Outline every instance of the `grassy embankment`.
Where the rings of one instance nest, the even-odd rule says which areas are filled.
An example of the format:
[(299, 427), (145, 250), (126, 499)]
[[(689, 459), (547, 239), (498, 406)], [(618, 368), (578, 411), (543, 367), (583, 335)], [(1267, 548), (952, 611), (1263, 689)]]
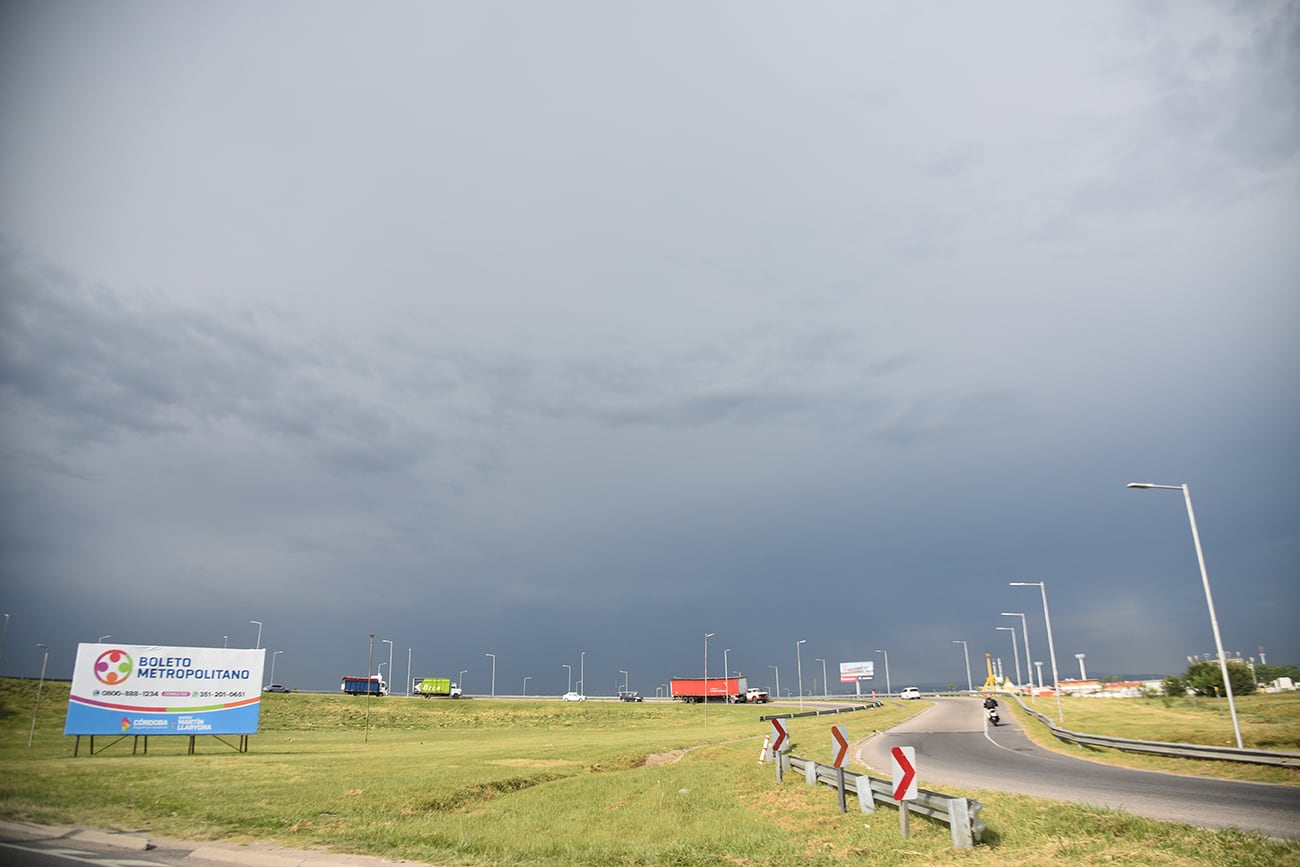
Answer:
[[(973, 850), (953, 851), (946, 826), (914, 819), (910, 840), (899, 840), (897, 811), (883, 806), (875, 815), (839, 814), (832, 791), (790, 780), (778, 788), (771, 766), (755, 761), (766, 724), (758, 722), (760, 708), (544, 701), (428, 701), (398, 698), (372, 700), (368, 742), (363, 729), (365, 699), (340, 696), (270, 695), (263, 702), (262, 727), (248, 754), (237, 754), (208, 737), (199, 739), (199, 756), (186, 756), (186, 738), (151, 738), (148, 755), (131, 755), (129, 739), (93, 757), (72, 758), (72, 739), (61, 734), (68, 685), (47, 683), (33, 748), (27, 749), (34, 684), (0, 681), (0, 817), (26, 821), (81, 824), (197, 840), (269, 840), (297, 848), (320, 847), (442, 864), (633, 865), (912, 863), (986, 865), (1132, 863), (1174, 865), (1300, 865), (1300, 846), (1232, 832), (1210, 832), (1099, 810), (983, 791), (951, 790), (982, 799), (989, 842)], [(893, 702), (883, 710), (790, 722), (796, 754), (828, 761), (830, 725), (845, 724), (854, 739), (895, 723), (926, 704)]]
[[(1106, 699), (1068, 696), (1063, 698), (1064, 723), (1059, 726), (1070, 731), (1133, 739), (1235, 747), (1235, 738), (1226, 699), (1187, 698), (1167, 699), (1163, 697), (1123, 699)], [(1032, 739), (1041, 746), (1076, 757), (1133, 768), (1246, 781), (1300, 785), (1300, 769), (1215, 761), (1198, 761), (1130, 753), (1071, 744), (1055, 739), (1041, 723), (1020, 711), (1014, 700), (1006, 699), (1002, 704), (1012, 709)], [(1235, 700), (1244, 745), (1248, 748), (1300, 752), (1300, 692), (1244, 696)], [(1056, 722), (1059, 714), (1054, 699), (1041, 697), (1025, 703)]]

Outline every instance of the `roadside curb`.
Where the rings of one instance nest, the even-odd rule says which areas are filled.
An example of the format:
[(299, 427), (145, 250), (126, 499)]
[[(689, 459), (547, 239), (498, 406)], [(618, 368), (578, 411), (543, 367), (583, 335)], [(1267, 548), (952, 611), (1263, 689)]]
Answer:
[(92, 845), (97, 845), (134, 851), (146, 851), (150, 846), (149, 839), (143, 835), (107, 832), (91, 829), (77, 830), (68, 839)]
[(319, 857), (313, 856), (302, 858), (295, 855), (280, 855), (269, 853), (244, 850), (236, 850), (205, 846), (194, 850), (188, 855), (188, 860), (235, 864), (245, 867), (341, 867), (352, 862), (337, 860), (327, 855)]

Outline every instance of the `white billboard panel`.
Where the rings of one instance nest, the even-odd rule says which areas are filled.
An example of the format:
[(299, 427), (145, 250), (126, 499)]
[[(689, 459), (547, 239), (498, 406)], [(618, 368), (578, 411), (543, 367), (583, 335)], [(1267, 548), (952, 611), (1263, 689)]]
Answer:
[(861, 662), (840, 662), (840, 676), (841, 682), (853, 683), (861, 679), (871, 680), (874, 676), (874, 661), (865, 661)]
[(257, 733), (265, 652), (261, 649), (239, 649), (86, 643), (78, 645), (64, 735), (129, 734), (184, 735), (203, 734), (252, 734)]

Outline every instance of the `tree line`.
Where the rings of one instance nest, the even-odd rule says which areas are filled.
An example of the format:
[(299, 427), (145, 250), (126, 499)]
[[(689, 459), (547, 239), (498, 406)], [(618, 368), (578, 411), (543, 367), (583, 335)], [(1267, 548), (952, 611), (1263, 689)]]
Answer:
[[(1189, 689), (1196, 695), (1211, 697), (1224, 695), (1224, 688), (1222, 672), (1218, 660), (1200, 660), (1190, 663), (1183, 675), (1170, 675), (1163, 680), (1165, 696), (1185, 695)], [(1250, 695), (1257, 691), (1259, 683), (1267, 684), (1282, 677), (1289, 677), (1300, 683), (1300, 667), (1293, 665), (1275, 665), (1259, 664), (1252, 667), (1242, 660), (1227, 659), (1228, 678), (1235, 696)]]

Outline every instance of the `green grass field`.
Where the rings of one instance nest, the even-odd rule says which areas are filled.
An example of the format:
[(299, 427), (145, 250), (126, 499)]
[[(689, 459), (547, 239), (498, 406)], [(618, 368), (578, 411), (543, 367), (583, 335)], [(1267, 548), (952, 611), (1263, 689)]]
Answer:
[[(1064, 697), (1064, 730), (1136, 739), (1223, 746), (1235, 746), (1235, 738), (1225, 699), (1187, 698), (1167, 699), (1162, 697), (1123, 699)], [(1059, 752), (1104, 763), (1144, 769), (1248, 781), (1300, 785), (1300, 769), (1213, 761), (1194, 761), (1087, 747), (1061, 742), (1030, 716), (1019, 712), (1013, 700), (1005, 700), (1036, 743)], [(1236, 699), (1238, 718), (1245, 747), (1300, 753), (1300, 692), (1273, 694), (1257, 694)], [(1025, 704), (1057, 721), (1057, 707), (1054, 699), (1041, 698)]]
[[(210, 738), (199, 738), (197, 756), (187, 756), (185, 738), (150, 738), (148, 755), (132, 755), (130, 739), (89, 757), (86, 738), (79, 758), (62, 730), (68, 685), (46, 683), (34, 744), (27, 748), (35, 688), (31, 682), (0, 681), (0, 816), (13, 820), (86, 825), (194, 840), (265, 840), (296, 848), (322, 848), (439, 864), (629, 865), (930, 864), (1025, 864), (1300, 865), (1300, 843), (1281, 843), (1234, 832), (1209, 832), (1100, 810), (984, 791), (952, 790), (982, 800), (988, 841), (972, 850), (953, 850), (947, 826), (914, 817), (910, 840), (900, 840), (897, 811), (884, 806), (874, 814), (838, 813), (834, 792), (790, 779), (778, 786), (772, 767), (756, 762), (769, 708), (645, 703), (473, 700), (372, 699), (367, 737), (364, 697), (268, 694), (263, 701), (261, 731), (243, 755)], [(890, 702), (885, 709), (790, 721), (795, 754), (829, 762), (831, 724), (846, 725), (854, 740), (894, 724), (923, 707), (925, 702)], [(96, 738), (97, 750), (112, 739)]]

